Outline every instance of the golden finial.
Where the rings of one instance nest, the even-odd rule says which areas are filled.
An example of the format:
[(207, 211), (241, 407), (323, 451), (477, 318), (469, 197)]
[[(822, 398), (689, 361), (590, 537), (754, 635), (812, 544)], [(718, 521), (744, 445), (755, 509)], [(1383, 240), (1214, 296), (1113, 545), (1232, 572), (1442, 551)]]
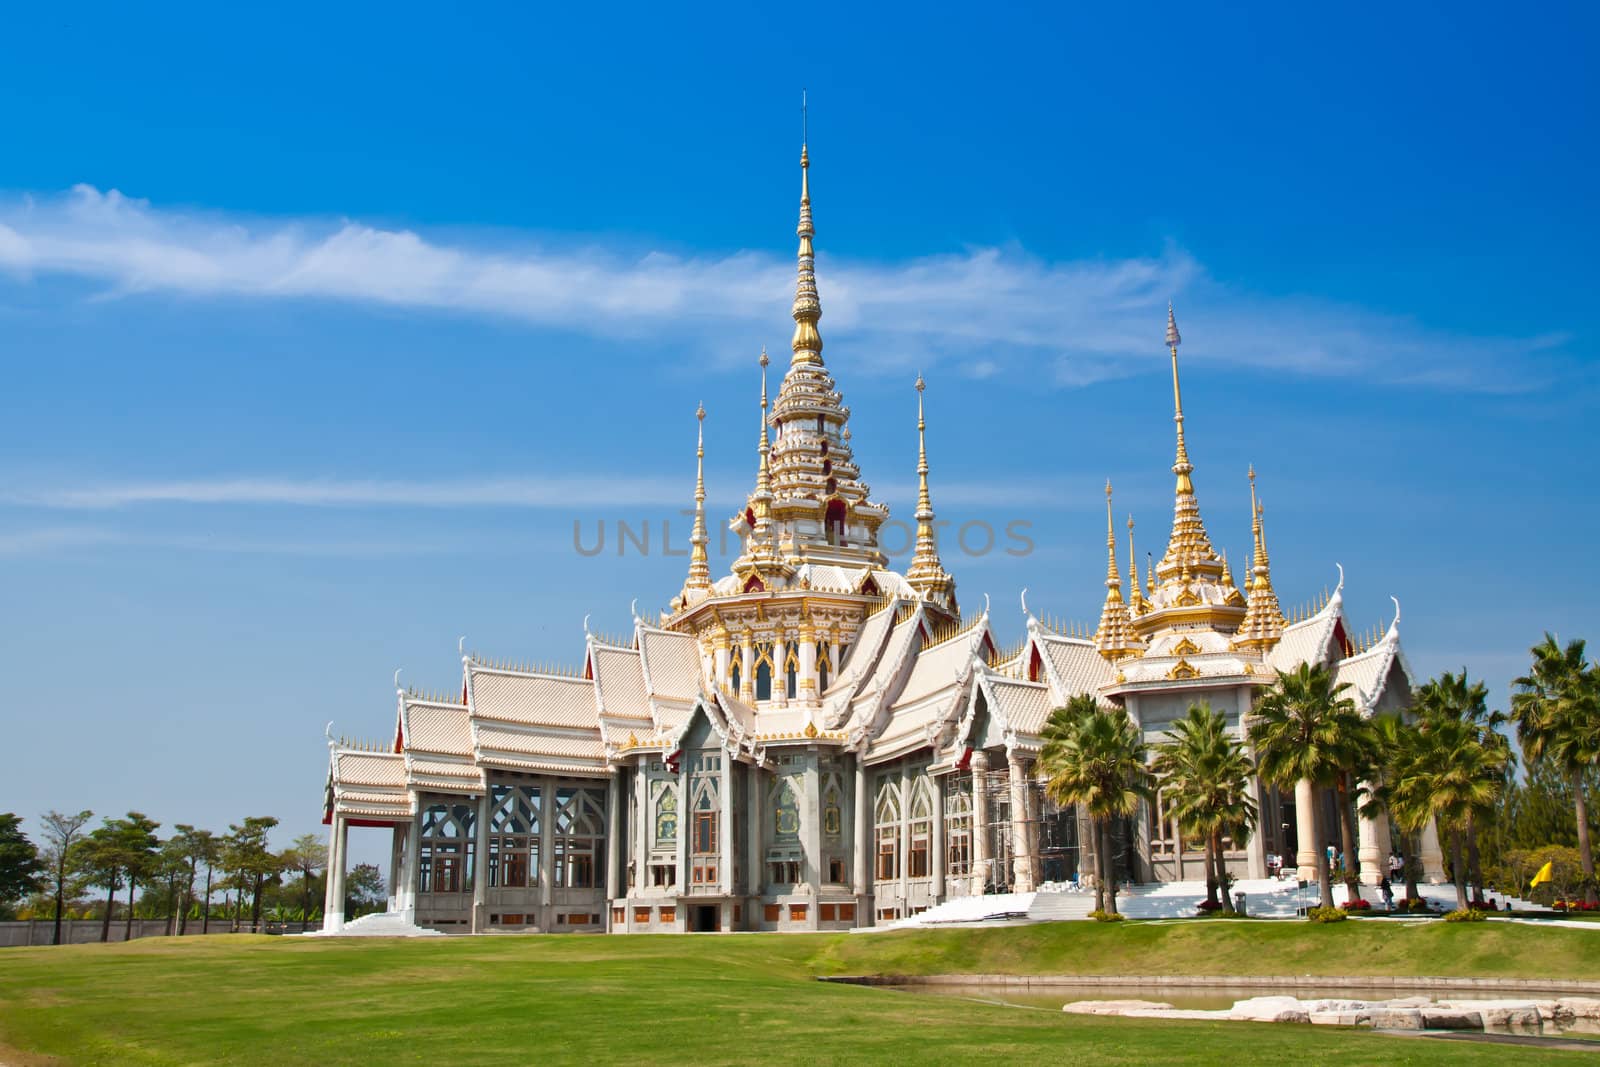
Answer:
[(794, 364), (821, 364), (822, 341), (817, 325), (821, 315), (820, 303), (815, 282), (813, 238), (814, 233), (809, 192), (809, 156), (805, 136), (806, 110), (805, 97), (803, 92), (802, 108), (803, 130), (801, 159), (802, 185), (799, 222), (796, 233), (799, 237), (797, 287), (793, 310), (796, 326), (792, 342)]
[(759, 458), (757, 490), (759, 495), (765, 493), (770, 495), (768, 419), (767, 420), (768, 401), (767, 368), (770, 362), (764, 344), (759, 359), (761, 370), (760, 429), (758, 446)]
[(697, 470), (695, 494), (695, 517), (690, 539), (691, 543), (691, 559), (686, 589), (704, 589), (709, 587), (708, 537), (705, 519), (705, 490), (703, 469), (704, 449), (703, 426), (706, 412), (702, 403), (697, 406), (696, 415), (698, 427), (696, 456), (697, 460)]
[(1131, 617), (1121, 595), (1120, 576), (1115, 554), (1116, 544), (1112, 504), (1113, 487), (1108, 478), (1105, 488), (1106, 500), (1108, 565), (1105, 583), (1108, 591), (1097, 628), (1092, 635), (1097, 649), (1105, 659), (1114, 660), (1141, 647), (1131, 625)]
[(1169, 301), (1169, 311), (1166, 332), (1166, 342), (1171, 353), (1173, 386), (1174, 390), (1176, 436), (1177, 440), (1176, 459), (1173, 470), (1179, 476), (1179, 493), (1192, 493), (1192, 485), (1188, 476), (1192, 470), (1187, 454), (1183, 428), (1184, 418), (1181, 405), (1181, 393), (1178, 369), (1177, 349), (1182, 340), (1176, 325), (1173, 307)]
[(1107, 601), (1115, 600), (1121, 603), (1120, 576), (1115, 557), (1115, 544), (1114, 523), (1112, 511), (1113, 487), (1111, 481), (1107, 479), (1105, 488), (1107, 524), (1108, 569), (1105, 583), (1108, 589)]

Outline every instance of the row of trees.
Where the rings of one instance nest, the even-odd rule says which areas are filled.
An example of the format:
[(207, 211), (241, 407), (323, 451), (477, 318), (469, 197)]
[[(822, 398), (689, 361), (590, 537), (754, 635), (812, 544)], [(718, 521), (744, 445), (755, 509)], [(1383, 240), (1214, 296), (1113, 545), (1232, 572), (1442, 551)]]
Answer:
[[(1115, 880), (1111, 867), (1113, 825), (1152, 799), (1157, 785), (1187, 840), (1201, 842), (1206, 856), (1208, 906), (1232, 912), (1223, 860), (1224, 838), (1241, 845), (1252, 834), (1259, 816), (1249, 786), (1253, 775), (1281, 789), (1332, 790), (1339, 826), (1323, 827), (1323, 804), (1313, 802), (1312, 844), (1339, 835), (1346, 858), (1357, 856), (1357, 814), (1393, 820), (1405, 852), (1431, 822), (1447, 844), (1460, 908), (1484, 896), (1484, 851), (1490, 852), (1497, 875), (1521, 890), (1532, 847), (1563, 844), (1560, 829), (1572, 828), (1578, 871), (1570, 880), (1593, 906), (1597, 896), (1586, 794), (1600, 766), (1600, 667), (1586, 659), (1582, 640), (1561, 646), (1548, 634), (1532, 651), (1532, 671), (1515, 680), (1510, 716), (1488, 710), (1485, 686), (1448, 672), (1419, 686), (1407, 712), (1364, 718), (1328, 667), (1305, 665), (1279, 676), (1247, 718), (1248, 748), (1227, 729), (1226, 717), (1202, 702), (1192, 705), (1151, 753), (1139, 728), (1121, 710), (1102, 706), (1092, 696), (1082, 695), (1050, 713), (1039, 764), (1055, 801), (1084, 806), (1094, 827), (1097, 910), (1116, 914)], [(1325, 852), (1313, 844), (1322, 907), (1333, 907), (1332, 875)], [(1525, 784), (1516, 780), (1516, 757), (1502, 727), (1513, 724), (1529, 774)], [(1350, 901), (1361, 898), (1356, 865), (1347, 861), (1342, 874)], [(1552, 819), (1549, 796), (1560, 793), (1572, 806), (1562, 819)], [(1418, 899), (1415, 862), (1406, 863), (1408, 899)]]
[[(203, 934), (214, 918), (259, 924), (269, 895), (295, 900), (300, 919), (316, 919), (323, 896), (328, 848), (315, 834), (302, 835), (280, 852), (270, 848), (269, 833), (279, 822), (273, 817), (250, 816), (221, 834), (179, 823), (163, 841), (159, 824), (135, 810), (119, 818), (108, 817), (91, 830), (92, 811), (50, 812), (41, 819), (41, 850), (22, 831), (18, 816), (0, 813), (0, 912), (14, 913), (17, 901), (27, 901), (22, 910), (33, 917), (45, 916), (54, 919), (53, 943), (61, 943), (63, 919), (85, 909), (84, 892), (100, 894), (101, 941), (108, 941), (120, 897), (124, 894), (125, 938), (139, 910), (147, 917), (168, 919), (168, 934), (186, 934), (191, 919), (199, 920)], [(382, 904), (383, 881), (375, 865), (359, 865), (347, 876), (347, 914)], [(225, 894), (219, 913), (212, 903), (217, 892)]]

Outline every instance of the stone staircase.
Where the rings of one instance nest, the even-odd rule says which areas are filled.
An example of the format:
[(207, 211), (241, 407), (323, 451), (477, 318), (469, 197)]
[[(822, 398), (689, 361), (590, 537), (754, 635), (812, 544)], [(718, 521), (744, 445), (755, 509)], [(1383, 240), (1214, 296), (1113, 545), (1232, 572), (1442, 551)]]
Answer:
[(338, 933), (312, 932), (304, 936), (377, 937), (440, 937), (448, 936), (438, 930), (417, 926), (405, 912), (375, 912), (347, 922)]
[(1095, 897), (1093, 892), (1051, 892), (1042, 890), (1034, 894), (1034, 898), (1028, 910), (1028, 918), (1033, 921), (1086, 920), (1094, 907)]

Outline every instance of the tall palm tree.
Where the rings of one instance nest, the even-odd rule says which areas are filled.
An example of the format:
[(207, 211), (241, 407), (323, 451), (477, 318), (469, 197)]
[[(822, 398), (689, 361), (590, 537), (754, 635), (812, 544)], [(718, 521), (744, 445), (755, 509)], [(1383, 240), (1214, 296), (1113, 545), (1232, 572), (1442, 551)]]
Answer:
[[(1336, 683), (1328, 667), (1303, 663), (1293, 671), (1277, 671), (1277, 681), (1250, 713), (1249, 735), (1261, 777), (1281, 787), (1292, 788), (1303, 779), (1316, 788), (1331, 785), (1343, 769), (1348, 753), (1348, 737), (1358, 728), (1359, 714), (1353, 701), (1343, 694), (1350, 686)], [(1334, 907), (1327, 857), (1317, 846), (1324, 836), (1320, 801), (1312, 806), (1311, 849), (1315, 854), (1321, 906)]]
[(1336, 747), (1338, 771), (1333, 781), (1343, 856), (1343, 875), (1348, 901), (1360, 900), (1361, 892), (1358, 865), (1358, 835), (1355, 812), (1360, 780), (1371, 778), (1377, 757), (1378, 740), (1370, 721), (1358, 714), (1342, 714), (1338, 716), (1339, 727)]
[(1393, 781), (1386, 784), (1386, 799), (1397, 823), (1417, 831), (1431, 819), (1449, 836), (1458, 907), (1464, 910), (1469, 906), (1463, 842), (1473, 822), (1490, 809), (1502, 793), (1508, 748), (1486, 742), (1476, 725), (1458, 718), (1423, 719), (1403, 731), (1403, 742), (1392, 771)]
[(1038, 765), (1047, 778), (1046, 791), (1060, 804), (1082, 804), (1091, 818), (1096, 837), (1096, 909), (1116, 915), (1114, 868), (1111, 855), (1113, 820), (1134, 815), (1140, 802), (1151, 797), (1145, 747), (1141, 731), (1120, 708), (1102, 708), (1093, 697), (1085, 694), (1072, 698), (1066, 706), (1052, 710), (1042, 732), (1043, 744)]
[(1586, 898), (1591, 905), (1598, 901), (1583, 776), (1600, 763), (1600, 667), (1585, 660), (1585, 641), (1573, 639), (1562, 649), (1553, 635), (1546, 633), (1543, 642), (1531, 649), (1533, 664), (1530, 674), (1514, 679), (1511, 718), (1516, 724), (1519, 743), (1528, 762), (1546, 762), (1566, 775), (1571, 785), (1577, 825), (1578, 846), (1584, 875)]
[[(1480, 743), (1500, 748), (1508, 774), (1515, 763), (1506, 737), (1498, 728), (1510, 721), (1503, 712), (1487, 708), (1488, 690), (1482, 682), (1469, 682), (1465, 668), (1458, 674), (1444, 673), (1420, 686), (1413, 699), (1413, 710), (1423, 722), (1435, 722), (1450, 719), (1466, 722), (1477, 730)], [(1482, 820), (1475, 819), (1466, 831), (1467, 869), (1476, 899), (1482, 900), (1484, 892), (1477, 834)]]
[(1228, 889), (1222, 843), (1225, 834), (1238, 843), (1247, 840), (1257, 821), (1257, 810), (1248, 785), (1254, 768), (1240, 741), (1228, 732), (1226, 715), (1216, 712), (1204, 700), (1189, 707), (1185, 717), (1174, 722), (1169, 729), (1170, 739), (1157, 745), (1153, 769), (1160, 778), (1161, 788), (1182, 833), (1200, 837), (1205, 842), (1207, 901), (1215, 905), (1220, 886), (1222, 911), (1230, 913), (1234, 910)]
[[(1360, 813), (1368, 819), (1392, 820), (1390, 785), (1396, 780), (1399, 764), (1415, 745), (1414, 728), (1406, 723), (1399, 713), (1374, 716), (1370, 723), (1374, 747), (1369, 788), (1365, 794)], [(1414, 859), (1417, 850), (1414, 846), (1415, 831), (1394, 818), (1399, 834), (1398, 850), (1403, 860), (1402, 868), (1405, 880), (1405, 898), (1407, 902), (1420, 899)]]

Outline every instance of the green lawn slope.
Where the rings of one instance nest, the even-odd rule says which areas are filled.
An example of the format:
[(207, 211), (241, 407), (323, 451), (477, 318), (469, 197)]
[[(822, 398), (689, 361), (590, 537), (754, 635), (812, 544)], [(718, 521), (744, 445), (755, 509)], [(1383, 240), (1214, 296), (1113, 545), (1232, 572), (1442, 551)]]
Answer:
[(1088, 1057), (1098, 1064), (1334, 1062), (1348, 1064), (1570, 1062), (1571, 1053), (1385, 1037), (1363, 1032), (1283, 1026), (1103, 1019), (815, 981), (816, 975), (845, 973), (1322, 974), (1346, 973), (1600, 977), (1600, 932), (1477, 925), (1218, 923), (1103, 925), (1084, 923), (969, 931), (930, 931), (873, 935), (575, 936), (460, 938), (399, 941), (217, 937), (0, 951), (0, 1064), (279, 1064), (697, 1063), (970, 1062), (981, 1057), (1015, 1065)]

